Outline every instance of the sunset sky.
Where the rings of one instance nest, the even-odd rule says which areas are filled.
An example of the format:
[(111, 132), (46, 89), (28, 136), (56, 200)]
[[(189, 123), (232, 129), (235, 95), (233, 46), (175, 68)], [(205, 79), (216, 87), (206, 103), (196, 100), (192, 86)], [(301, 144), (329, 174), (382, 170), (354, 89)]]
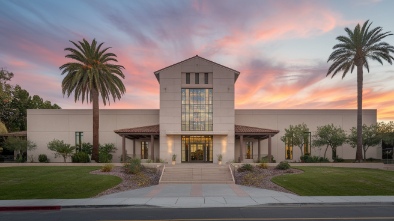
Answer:
[[(59, 66), (69, 61), (65, 56), (64, 48), (72, 46), (69, 40), (79, 41), (85, 38), (90, 41), (94, 38), (108, 47), (118, 56), (119, 64), (124, 66), (126, 93), (121, 100), (103, 108), (159, 108), (159, 86), (153, 72), (185, 59), (198, 55), (241, 72), (236, 84), (236, 108), (289, 109), (321, 109), (356, 108), (356, 73), (349, 74), (342, 80), (340, 74), (332, 79), (326, 75), (329, 64), (327, 59), (337, 41), (335, 37), (345, 34), (344, 27), (353, 29), (355, 25), (370, 19), (373, 27), (380, 26), (386, 31), (394, 32), (394, 21), (393, 17), (394, 1), (373, 0), (337, 1), (155, 1), (105, 1), (101, 0), (75, 1), (34, 0), (30, 1), (0, 0), (0, 66), (16, 74), (11, 84), (19, 84), (33, 95), (36, 94), (64, 108), (91, 108), (90, 104), (75, 103), (73, 97), (63, 97), (61, 90), (61, 82), (64, 76), (60, 75)], [(364, 108), (378, 109), (378, 120), (394, 120), (394, 67), (386, 62), (383, 66), (376, 62), (370, 62), (370, 73), (364, 72)], [(394, 35), (383, 40), (394, 46)]]

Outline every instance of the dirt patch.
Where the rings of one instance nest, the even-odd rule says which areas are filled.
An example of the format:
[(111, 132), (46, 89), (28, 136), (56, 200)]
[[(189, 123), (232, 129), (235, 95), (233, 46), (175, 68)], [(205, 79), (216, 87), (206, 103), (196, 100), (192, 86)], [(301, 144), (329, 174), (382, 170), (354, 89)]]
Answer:
[(99, 170), (92, 171), (91, 174), (104, 175), (111, 175), (119, 177), (122, 179), (121, 183), (114, 187), (102, 192), (94, 197), (99, 197), (105, 195), (111, 194), (124, 191), (131, 190), (154, 185), (158, 185), (160, 177), (162, 171), (162, 167), (156, 168), (145, 168), (138, 174), (133, 174), (127, 173), (124, 167), (114, 167), (111, 172), (102, 172)]
[(285, 174), (294, 174), (303, 173), (303, 171), (301, 170), (291, 168), (286, 170), (280, 170), (273, 168), (263, 169), (255, 166), (253, 172), (247, 171), (243, 172), (239, 172), (235, 171), (234, 174), (235, 183), (241, 185), (250, 186), (259, 188), (272, 190), (277, 191), (294, 194), (296, 194), (272, 182), (271, 180), (273, 177)]

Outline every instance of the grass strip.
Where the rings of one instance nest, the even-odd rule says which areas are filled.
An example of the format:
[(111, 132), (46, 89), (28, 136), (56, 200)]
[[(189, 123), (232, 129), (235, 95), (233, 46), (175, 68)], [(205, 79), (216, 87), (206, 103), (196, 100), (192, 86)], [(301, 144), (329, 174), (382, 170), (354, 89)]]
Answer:
[(271, 181), (299, 195), (306, 196), (356, 196), (379, 195), (394, 195), (394, 171), (389, 171), (374, 169), (346, 168), (328, 167), (294, 167), (305, 172), (301, 174), (288, 174), (275, 177)]
[(0, 200), (23, 199), (63, 199), (86, 198), (92, 197), (103, 191), (112, 187), (120, 183), (121, 179), (118, 177), (108, 175), (98, 175), (90, 174), (88, 173), (101, 167), (90, 167), (58, 166), (54, 167), (46, 166), (42, 167), (6, 167), (0, 168)]

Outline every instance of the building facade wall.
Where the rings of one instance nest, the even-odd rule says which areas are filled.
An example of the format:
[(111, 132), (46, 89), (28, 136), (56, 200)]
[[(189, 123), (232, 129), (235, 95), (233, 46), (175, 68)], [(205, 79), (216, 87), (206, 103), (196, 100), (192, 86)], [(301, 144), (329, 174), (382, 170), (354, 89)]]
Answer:
[[(292, 125), (306, 123), (313, 135), (317, 127), (332, 123), (336, 126), (341, 126), (347, 133), (356, 123), (356, 110), (269, 110), (257, 109), (253, 110), (235, 110), (235, 123), (219, 125), (222, 132), (213, 136), (213, 159), (216, 163), (216, 157), (219, 153), (223, 154), (223, 162), (238, 161), (240, 144), (238, 139), (234, 140), (234, 124), (279, 130), (280, 132), (272, 138), (272, 154), (277, 161), (285, 160), (285, 145), (279, 138), (284, 135), (285, 129)], [(54, 158), (54, 152), (47, 149), (47, 143), (55, 139), (63, 140), (71, 145), (75, 145), (75, 131), (83, 132), (83, 142), (92, 142), (92, 110), (28, 110), (28, 139), (37, 144), (37, 149), (28, 154), (33, 155), (36, 162), (39, 154), (46, 154), (52, 162), (62, 162), (63, 158)], [(114, 143), (118, 150), (114, 155), (113, 162), (120, 162), (120, 157), (122, 153), (122, 139), (113, 130), (159, 124), (159, 110), (100, 110), (100, 143)], [(156, 140), (154, 144), (155, 152), (155, 158), (170, 162), (172, 154), (177, 154), (177, 162), (181, 162), (181, 134), (168, 135), (161, 124), (161, 139), (165, 138), (165, 142)], [(337, 148), (337, 155), (344, 159), (355, 159), (355, 149), (346, 144)], [(376, 122), (377, 110), (363, 110), (363, 123), (368, 125)], [(367, 157), (381, 159), (381, 147), (371, 147), (367, 153)], [(245, 142), (249, 141), (253, 142), (253, 160), (257, 162), (257, 140), (245, 138)], [(268, 141), (264, 139), (261, 143), (261, 155), (265, 157), (268, 153)], [(313, 147), (310, 153), (314, 156), (323, 156), (325, 148)], [(126, 152), (130, 157), (133, 152), (133, 141), (126, 139)], [(149, 139), (135, 140), (137, 158), (141, 156), (141, 141), (149, 141)], [(293, 146), (293, 158), (289, 161), (299, 161), (300, 151), (298, 147)], [(327, 150), (327, 158), (331, 159), (331, 150)], [(226, 117), (217, 119), (226, 121)], [(180, 116), (178, 126), (180, 131)], [(169, 130), (175, 130), (171, 126)]]
[[(47, 143), (55, 139), (61, 140), (73, 146), (75, 145), (75, 132), (83, 132), (83, 138), (82, 142), (87, 142), (92, 143), (92, 110), (72, 109), (62, 109), (58, 110), (28, 110), (27, 115), (27, 138), (37, 144), (37, 149), (28, 155), (33, 155), (36, 162), (39, 154), (46, 154), (51, 162), (63, 162), (63, 158), (55, 158), (53, 151), (48, 150)], [(117, 149), (116, 153), (113, 156), (113, 162), (120, 162), (120, 158), (122, 151), (122, 138), (113, 131), (117, 129), (159, 124), (159, 110), (145, 110), (141, 109), (135, 110), (125, 110), (100, 110), (100, 115), (99, 140), (100, 144), (110, 143), (114, 143)], [(133, 141), (126, 139), (126, 149), (128, 156), (133, 153)], [(141, 153), (141, 140), (136, 140), (136, 153), (139, 157)], [(159, 143), (157, 140), (154, 145), (155, 149), (155, 156), (159, 154)]]
[[(318, 126), (323, 126), (331, 123), (344, 129), (346, 133), (349, 133), (351, 128), (356, 126), (356, 122), (357, 110), (338, 110), (334, 109), (318, 110), (305, 109), (301, 110), (288, 110), (284, 109), (280, 110), (276, 109), (240, 109), (235, 111), (235, 124), (279, 130), (280, 132), (272, 138), (272, 153), (276, 160), (279, 161), (285, 160), (285, 145), (280, 139), (284, 134), (286, 129), (291, 125), (295, 125), (305, 123), (313, 134), (315, 133)], [(351, 147), (348, 143), (342, 146), (337, 148), (337, 156), (345, 159), (355, 159), (356, 149)], [(377, 109), (372, 110), (363, 110), (363, 124), (369, 125), (377, 123)], [(381, 159), (381, 147), (370, 148), (367, 152), (367, 158), (372, 157), (372, 158)], [(301, 154), (299, 147), (293, 145), (293, 158), (289, 161), (299, 161)], [(323, 156), (325, 148), (312, 147), (311, 154), (314, 156)], [(263, 156), (268, 154), (268, 140), (261, 141), (261, 152)], [(254, 160), (257, 161), (257, 141), (253, 139), (253, 148)], [(235, 159), (238, 159), (239, 153), (239, 139), (235, 144)], [(326, 156), (328, 159), (332, 158), (331, 149), (328, 149)]]
[[(182, 103), (181, 92), (182, 88), (213, 88), (213, 131), (203, 131), (204, 135), (213, 135), (213, 161), (217, 163), (217, 154), (223, 154), (223, 160), (232, 159), (234, 154), (234, 148), (226, 148), (229, 146), (234, 147), (234, 90), (235, 76), (234, 71), (230, 69), (198, 57), (193, 58), (169, 67), (158, 72), (160, 84), (160, 146), (162, 147), (160, 151), (160, 158), (168, 162), (171, 158), (172, 154), (177, 154), (177, 162), (181, 163), (181, 135), (195, 135), (202, 132), (200, 131), (182, 131), (181, 125)], [(194, 73), (199, 73), (200, 80), (199, 84), (195, 84)], [(209, 80), (208, 84), (204, 84), (204, 73), (209, 73)], [(190, 73), (190, 84), (186, 84), (186, 73)]]

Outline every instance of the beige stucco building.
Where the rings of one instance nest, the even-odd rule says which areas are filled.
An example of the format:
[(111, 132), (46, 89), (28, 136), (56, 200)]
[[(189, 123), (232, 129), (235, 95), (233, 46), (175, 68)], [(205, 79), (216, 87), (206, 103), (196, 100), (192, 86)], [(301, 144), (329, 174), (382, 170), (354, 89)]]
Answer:
[[(271, 155), (277, 160), (299, 161), (301, 152), (296, 146), (286, 145), (279, 139), (284, 133), (284, 129), (296, 124), (305, 123), (313, 134), (317, 127), (332, 123), (347, 131), (356, 125), (356, 110), (318, 110), (234, 109), (234, 97), (235, 85), (240, 72), (200, 57), (196, 56), (154, 72), (160, 86), (160, 109), (140, 109), (100, 110), (100, 143), (114, 143), (118, 150), (114, 155), (113, 162), (120, 162), (123, 153), (131, 157), (138, 157), (145, 159), (163, 160), (170, 163), (173, 154), (177, 155), (176, 162), (181, 163), (202, 162), (217, 163), (217, 155), (221, 154), (224, 162), (238, 161), (251, 162), (266, 156)], [(63, 160), (54, 158), (54, 153), (47, 149), (47, 143), (55, 139), (63, 140), (72, 145), (78, 145), (82, 142), (92, 142), (92, 110), (28, 110), (28, 139), (36, 143), (38, 148), (28, 155), (47, 154), (52, 163)], [(345, 159), (353, 159), (356, 151), (347, 144), (338, 148), (336, 155)], [(377, 110), (363, 110), (363, 123), (368, 124), (376, 123)], [(375, 148), (368, 151), (368, 157), (381, 158), (381, 148)], [(312, 155), (322, 156), (324, 150), (314, 147), (310, 149)], [(328, 158), (331, 159), (331, 152), (328, 150)]]

